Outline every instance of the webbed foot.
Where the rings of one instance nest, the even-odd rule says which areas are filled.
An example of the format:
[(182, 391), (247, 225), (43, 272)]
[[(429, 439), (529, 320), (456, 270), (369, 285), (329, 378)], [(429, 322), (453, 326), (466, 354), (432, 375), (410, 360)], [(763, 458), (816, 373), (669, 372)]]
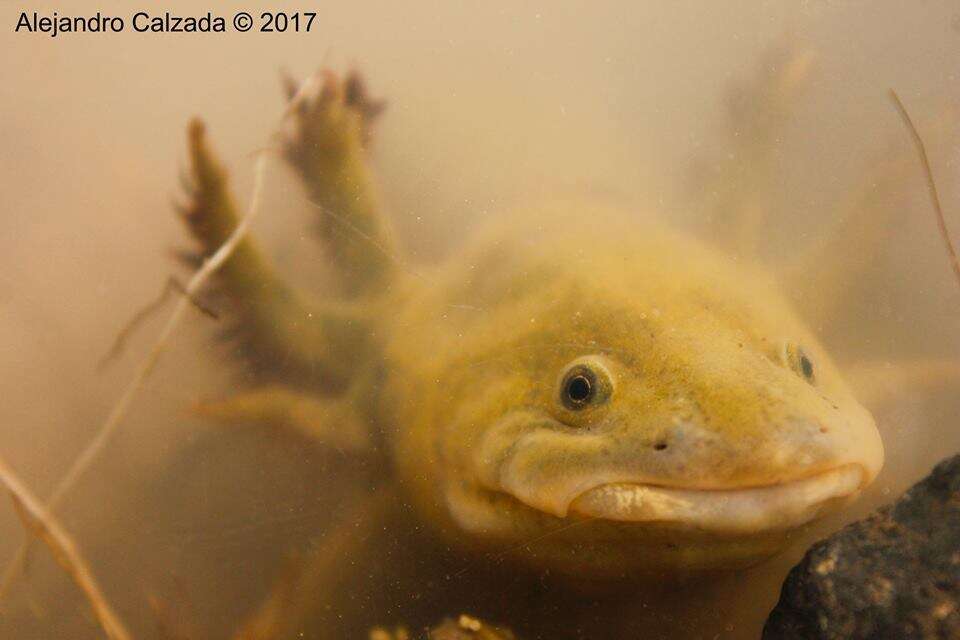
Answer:
[(754, 75), (732, 86), (726, 94), (723, 151), (715, 158), (701, 160), (692, 189), (702, 207), (712, 237), (726, 248), (750, 256), (756, 253), (763, 223), (771, 217), (780, 180), (777, 174), (777, 155), (783, 135), (813, 67), (816, 54), (789, 41), (767, 52)]
[(318, 209), (318, 227), (322, 238), (339, 270), (344, 293), (348, 295), (376, 294), (386, 287), (397, 261), (394, 239), (381, 207), (366, 153), (372, 125), (383, 110), (384, 102), (370, 98), (360, 74), (351, 71), (344, 79), (329, 70), (320, 75), (319, 89), (312, 92), (294, 89), (294, 82), (286, 81), (292, 124), (281, 138), (285, 157), (302, 179), (310, 200)]
[[(366, 314), (348, 305), (320, 304), (282, 280), (253, 238), (248, 236), (239, 243), (231, 256), (216, 275), (220, 290), (232, 302), (235, 324), (232, 333), (239, 337), (255, 373), (267, 378), (282, 378), (294, 373), (302, 381), (335, 389), (346, 387), (366, 353)], [(179, 210), (184, 221), (199, 245), (199, 261), (215, 252), (238, 224), (236, 206), (228, 185), (227, 175), (208, 145), (204, 126), (198, 119), (189, 126), (190, 173), (184, 182), (190, 202)]]

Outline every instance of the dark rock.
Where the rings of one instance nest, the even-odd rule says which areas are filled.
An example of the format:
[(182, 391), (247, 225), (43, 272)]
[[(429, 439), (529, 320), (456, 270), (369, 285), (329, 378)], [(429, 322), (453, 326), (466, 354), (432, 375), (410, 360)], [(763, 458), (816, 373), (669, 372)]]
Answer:
[(895, 503), (881, 509), (865, 520), (852, 524), (829, 538), (814, 545), (786, 579), (779, 602), (770, 615), (763, 632), (763, 640), (800, 639), (960, 639), (960, 455), (939, 463), (928, 477), (913, 487)]

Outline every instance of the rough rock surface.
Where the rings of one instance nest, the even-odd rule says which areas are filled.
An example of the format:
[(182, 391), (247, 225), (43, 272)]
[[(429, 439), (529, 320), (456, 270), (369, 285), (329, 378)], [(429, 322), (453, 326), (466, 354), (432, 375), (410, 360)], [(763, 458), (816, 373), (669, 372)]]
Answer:
[[(509, 629), (491, 625), (476, 618), (463, 614), (456, 620), (446, 620), (426, 632), (426, 636), (416, 636), (425, 640), (519, 640)], [(369, 635), (370, 640), (412, 640), (412, 636), (404, 629), (399, 629), (393, 632), (380, 628), (374, 628)]]
[(942, 462), (924, 479), (893, 504), (814, 545), (785, 580), (779, 601), (764, 627), (763, 640), (800, 639), (960, 639), (960, 459), (959, 455)]

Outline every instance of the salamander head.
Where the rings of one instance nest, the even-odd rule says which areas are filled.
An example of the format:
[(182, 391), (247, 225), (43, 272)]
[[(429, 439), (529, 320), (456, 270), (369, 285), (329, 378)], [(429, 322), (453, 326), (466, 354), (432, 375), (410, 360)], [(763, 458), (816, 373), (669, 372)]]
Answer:
[(580, 248), (556, 263), (525, 254), (522, 269), (487, 272), (484, 286), (500, 309), (461, 329), (463, 352), (482, 364), (451, 366), (446, 381), (458, 417), (440, 436), (445, 502), (455, 526), (484, 541), (495, 541), (537, 563), (577, 573), (620, 574), (640, 570), (696, 570), (744, 566), (781, 550), (790, 531), (846, 504), (876, 477), (883, 460), (882, 446), (872, 416), (856, 402), (826, 352), (767, 280), (731, 264), (701, 246), (659, 231), (642, 240), (576, 241)]

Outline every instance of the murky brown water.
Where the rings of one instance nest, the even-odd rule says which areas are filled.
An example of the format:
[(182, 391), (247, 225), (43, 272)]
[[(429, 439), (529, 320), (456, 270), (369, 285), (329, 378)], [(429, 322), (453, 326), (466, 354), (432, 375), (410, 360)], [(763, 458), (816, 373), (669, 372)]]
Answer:
[[(910, 7), (894, 2), (725, 3), (722, 11), (694, 2), (645, 7), (628, 2), (596, 3), (322, 3), (310, 34), (62, 34), (56, 38), (12, 32), (21, 11), (53, 12), (53, 4), (5, 1), (0, 8), (0, 208), (0, 454), (44, 497), (100, 424), (160, 327), (156, 318), (138, 333), (125, 356), (100, 374), (95, 366), (129, 316), (155, 296), (170, 273), (182, 273), (168, 256), (187, 239), (170, 208), (185, 159), (183, 131), (189, 117), (201, 114), (243, 200), (250, 191), (254, 151), (263, 146), (282, 105), (276, 74), (282, 67), (301, 77), (322, 66), (361, 69), (390, 105), (376, 132), (375, 161), (401, 237), (411, 253), (427, 262), (452, 253), (480, 219), (538, 197), (589, 193), (690, 223), (685, 193), (697, 159), (723, 153), (723, 93), (736, 79), (750, 76), (770, 48), (788, 37), (817, 53), (816, 69), (778, 148), (780, 191), (776, 217), (763, 233), (768, 254), (781, 256), (830, 227), (836, 204), (865, 183), (871, 163), (885, 154), (914, 153), (885, 92), (897, 88), (924, 134), (947, 107), (960, 107), (960, 9), (946, 0)], [(60, 511), (116, 607), (139, 639), (160, 637), (150, 597), (168, 602), (205, 637), (227, 637), (268, 588), (287, 550), (299, 548), (357, 500), (349, 460), (312, 451), (303, 441), (256, 429), (228, 431), (191, 418), (184, 408), (232, 387), (238, 368), (211, 339), (213, 324), (194, 313), (180, 330), (110, 446)], [(886, 244), (824, 339), (840, 359), (960, 358), (960, 292), (949, 271), (918, 167), (909, 189), (883, 205), (898, 207)], [(887, 448), (886, 469), (868, 496), (844, 515), (801, 537), (806, 541), (889, 500), (960, 446), (955, 383), (920, 392), (907, 389), (874, 408)], [(687, 587), (645, 606), (662, 607), (657, 628), (667, 637), (756, 638), (787, 570), (802, 553), (803, 541), (781, 558), (705, 587)], [(99, 637), (81, 595), (38, 546), (0, 617), (0, 636), (13, 638)], [(293, 281), (322, 291), (329, 276), (308, 228), (309, 209), (292, 177), (274, 163), (255, 231)], [(958, 137), (926, 136), (950, 224), (960, 238), (960, 163)], [(526, 631), (553, 628), (559, 613), (576, 605), (547, 589), (508, 622)], [(635, 634), (628, 603), (586, 605), (580, 636), (593, 638), (589, 620), (623, 616), (622, 634)], [(23, 535), (13, 510), (0, 511), (0, 557), (12, 556)], [(71, 4), (70, 12), (129, 15), (139, 6), (107, 0)], [(403, 610), (379, 609), (374, 599), (358, 607), (372, 624), (409, 619)], [(458, 587), (490, 609), (490, 581), (467, 574)], [(208, 7), (224, 14), (266, 8), (230, 2)], [(196, 2), (168, 2), (171, 11), (198, 12)], [(305, 10), (295, 3), (279, 2), (270, 9)], [(420, 600), (409, 611), (430, 611)]]

